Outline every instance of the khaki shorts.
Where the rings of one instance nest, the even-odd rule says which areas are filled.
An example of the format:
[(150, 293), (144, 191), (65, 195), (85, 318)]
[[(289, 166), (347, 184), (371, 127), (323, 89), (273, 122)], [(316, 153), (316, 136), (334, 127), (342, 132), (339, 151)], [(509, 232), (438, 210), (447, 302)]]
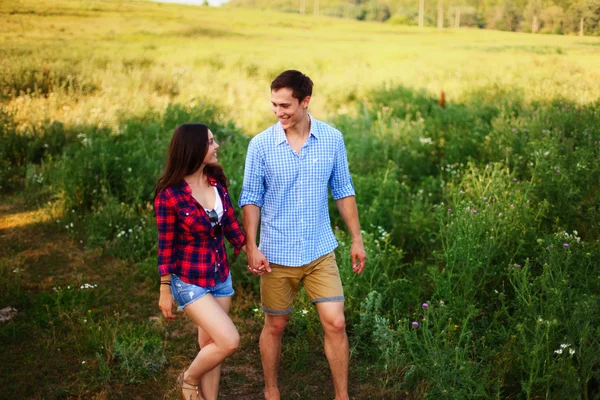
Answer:
[(315, 260), (309, 264), (298, 267), (292, 267), (270, 264), (271, 272), (261, 276), (260, 286), (262, 309), (265, 313), (275, 315), (284, 315), (291, 312), (293, 303), (302, 282), (306, 291), (313, 303), (334, 301), (343, 302), (345, 298), (334, 251)]

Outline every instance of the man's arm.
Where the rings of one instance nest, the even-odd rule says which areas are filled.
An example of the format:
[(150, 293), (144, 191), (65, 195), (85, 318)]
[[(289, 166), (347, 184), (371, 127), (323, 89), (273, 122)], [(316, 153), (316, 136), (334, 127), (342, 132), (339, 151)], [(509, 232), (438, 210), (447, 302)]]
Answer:
[(261, 251), (257, 248), (257, 238), (258, 224), (260, 217), (260, 208), (253, 204), (248, 204), (242, 207), (242, 221), (246, 235), (246, 247), (248, 262), (248, 267), (251, 272), (256, 275), (262, 275), (266, 272), (271, 272), (270, 266), (268, 261)]
[(260, 209), (263, 205), (265, 188), (264, 181), (265, 177), (263, 161), (261, 157), (261, 153), (255, 137), (249, 144), (245, 165), (244, 180), (240, 197), (239, 204), (242, 209), (242, 222), (246, 235), (246, 250), (248, 261), (248, 268), (254, 275), (261, 275), (271, 271), (269, 264), (266, 258), (257, 247), (257, 237), (258, 225), (260, 218)]
[(355, 197), (353, 195), (336, 200), (337, 207), (351, 235), (352, 243), (350, 251), (353, 268), (353, 272), (360, 274), (364, 267), (366, 259), (366, 254), (361, 234)]

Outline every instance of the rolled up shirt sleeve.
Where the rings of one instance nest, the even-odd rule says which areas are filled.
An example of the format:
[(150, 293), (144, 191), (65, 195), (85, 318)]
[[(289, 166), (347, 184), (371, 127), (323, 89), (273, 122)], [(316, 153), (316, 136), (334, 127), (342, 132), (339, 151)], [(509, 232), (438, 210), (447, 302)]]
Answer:
[(245, 236), (240, 226), (238, 221), (229, 195), (225, 196), (227, 204), (223, 227), (224, 235), (234, 248), (234, 252), (236, 255), (240, 253), (241, 249), (245, 244)]
[(259, 145), (255, 139), (250, 142), (246, 158), (243, 184), (239, 201), (238, 203), (240, 207), (250, 204), (252, 204), (262, 208), (264, 202), (265, 184), (265, 175), (264, 160), (261, 158)]
[(338, 145), (337, 145), (334, 158), (334, 164), (331, 175), (329, 179), (329, 186), (331, 190), (333, 199), (336, 200), (346, 197), (355, 196), (355, 191), (348, 165), (347, 154), (344, 143), (343, 138), (340, 133)]
[(158, 231), (158, 270), (160, 276), (171, 274), (176, 272), (176, 249), (175, 234), (177, 219), (177, 214), (173, 204), (163, 191), (155, 198), (155, 215)]

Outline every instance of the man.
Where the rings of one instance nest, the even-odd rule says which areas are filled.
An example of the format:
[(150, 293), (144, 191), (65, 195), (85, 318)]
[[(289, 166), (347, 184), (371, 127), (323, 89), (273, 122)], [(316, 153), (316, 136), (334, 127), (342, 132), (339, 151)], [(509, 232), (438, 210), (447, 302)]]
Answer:
[[(259, 341), (265, 380), (265, 399), (280, 400), (277, 382), (277, 374), (280, 357), (282, 336), (301, 282), (317, 309), (325, 334), (325, 351), (332, 375), (337, 400), (348, 399), (348, 369), (349, 349), (345, 326), (343, 290), (334, 254), (337, 243), (332, 232), (328, 208), (328, 186), (352, 237), (351, 255), (354, 272), (359, 273), (363, 270), (366, 257), (359, 225), (354, 189), (348, 167), (347, 156), (341, 132), (311, 117), (307, 110), (311, 99), (313, 82), (299, 71), (289, 70), (280, 74), (271, 84), (271, 99), (273, 111), (280, 122), (253, 138), (249, 145), (246, 161), (244, 181), (239, 203), (243, 210), (243, 220), (247, 241), (248, 268), (253, 273), (261, 276), (261, 306), (265, 314), (265, 324)], [(261, 221), (260, 248), (255, 245), (259, 220)]]

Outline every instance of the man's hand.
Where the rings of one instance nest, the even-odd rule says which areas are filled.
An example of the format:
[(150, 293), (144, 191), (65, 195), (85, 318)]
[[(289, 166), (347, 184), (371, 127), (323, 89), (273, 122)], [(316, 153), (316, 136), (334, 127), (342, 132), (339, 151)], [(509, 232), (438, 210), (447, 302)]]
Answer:
[(256, 247), (252, 248), (247, 248), (248, 268), (251, 273), (255, 275), (260, 276), (268, 272), (272, 272), (268, 261), (262, 252)]
[(159, 308), (165, 318), (170, 319), (176, 318), (172, 311), (173, 307), (173, 298), (168, 285), (167, 288), (168, 290), (164, 290), (163, 291), (161, 287), (159, 302)]
[(350, 251), (353, 272), (360, 274), (364, 268), (366, 259), (366, 254), (363, 243), (361, 238), (361, 240), (352, 241), (352, 245)]

